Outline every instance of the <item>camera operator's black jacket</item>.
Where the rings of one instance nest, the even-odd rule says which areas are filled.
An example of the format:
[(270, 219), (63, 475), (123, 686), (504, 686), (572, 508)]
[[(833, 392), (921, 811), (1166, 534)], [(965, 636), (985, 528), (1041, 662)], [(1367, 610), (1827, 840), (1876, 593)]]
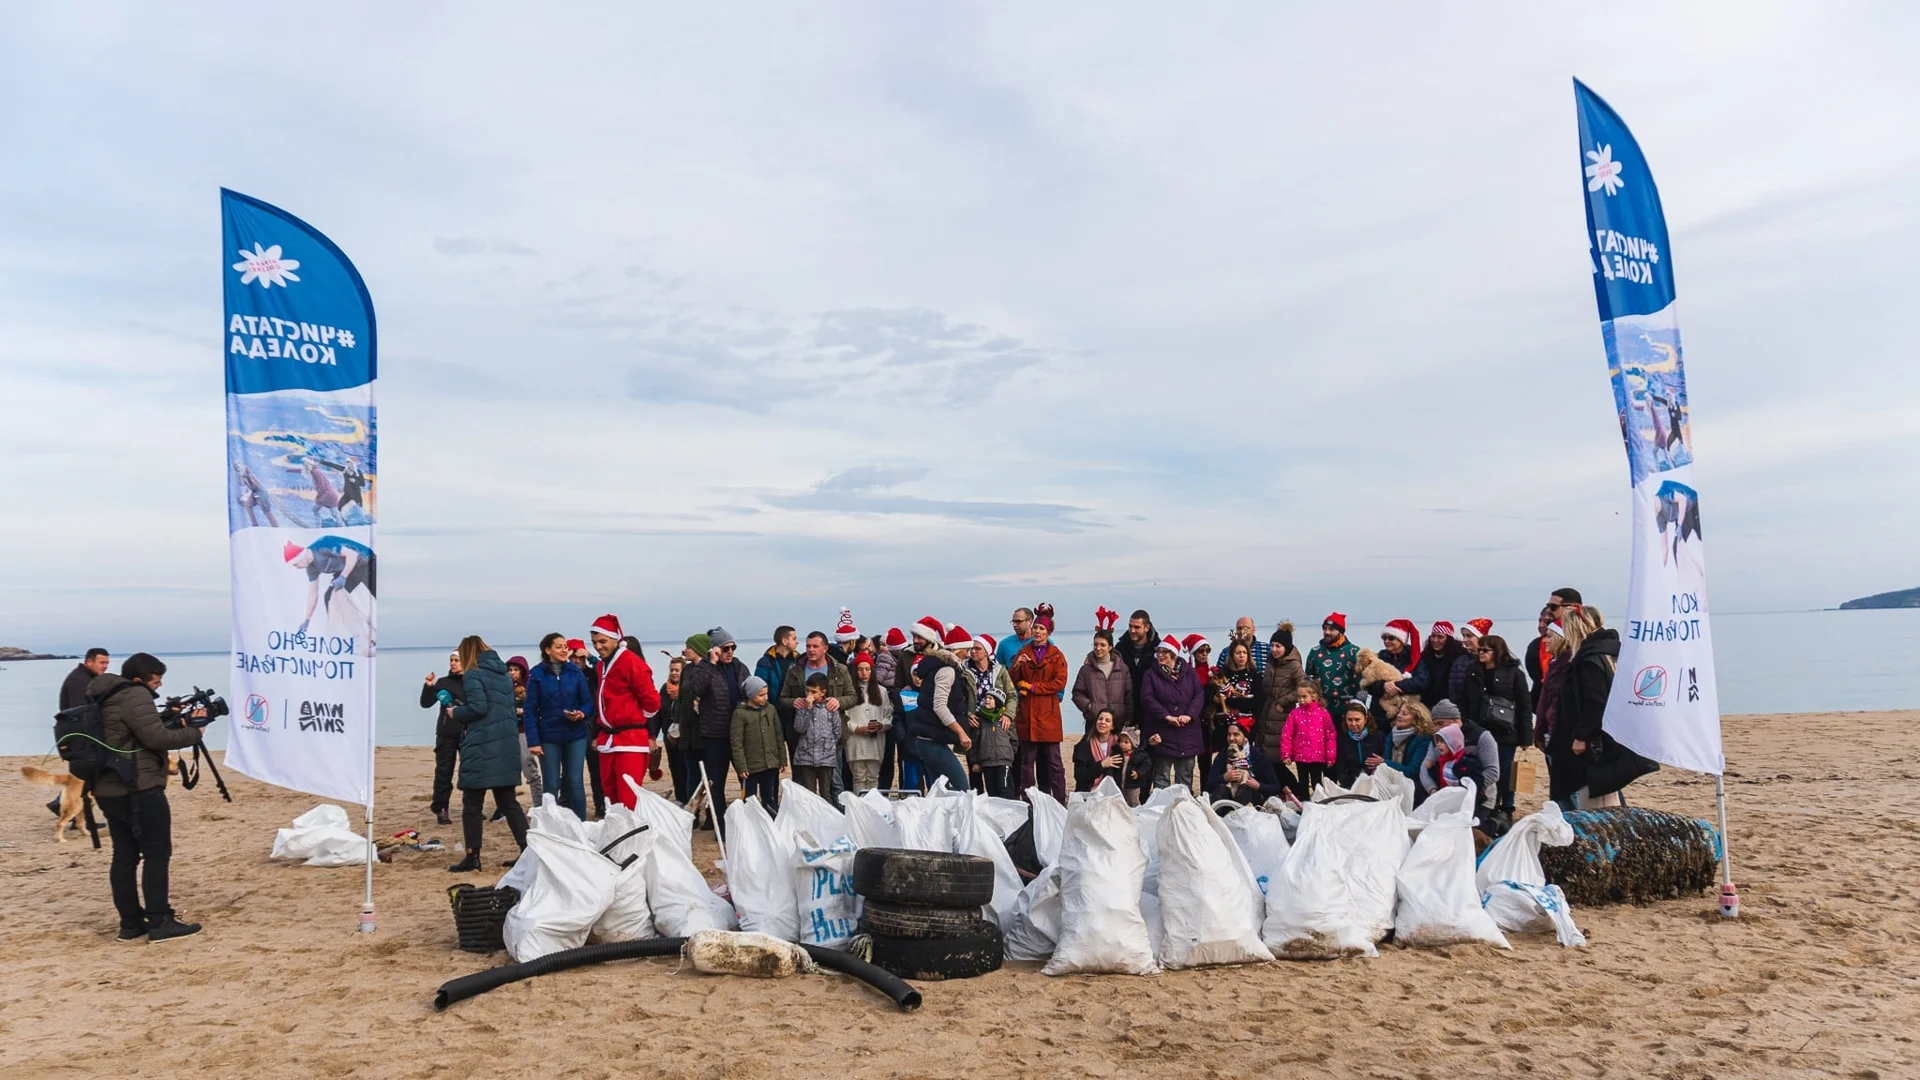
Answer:
[[(143, 686), (129, 686), (104, 701), (102, 712), (106, 743), (118, 749), (134, 749), (140, 751), (132, 755), (137, 767), (136, 786), (139, 790), (163, 789), (167, 782), (167, 751), (189, 747), (200, 741), (201, 730), (187, 725), (171, 729), (164, 725), (155, 704), (155, 695)], [(118, 775), (104, 770), (94, 785), (96, 795), (107, 797), (125, 796), (132, 793)], [(130, 681), (117, 674), (109, 673), (96, 676), (88, 686), (88, 696), (97, 700)]]

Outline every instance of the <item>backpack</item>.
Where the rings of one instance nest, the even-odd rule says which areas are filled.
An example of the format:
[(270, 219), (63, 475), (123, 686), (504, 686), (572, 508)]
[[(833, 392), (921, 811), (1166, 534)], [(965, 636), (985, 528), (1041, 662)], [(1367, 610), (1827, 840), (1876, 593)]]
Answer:
[(82, 704), (57, 712), (54, 717), (54, 731), (58, 753), (71, 775), (90, 786), (104, 776), (116, 776), (131, 787), (137, 782), (137, 764), (134, 757), (139, 748), (125, 750), (112, 747), (106, 742), (103, 706), (113, 695), (138, 684), (126, 681), (98, 698), (88, 697)]

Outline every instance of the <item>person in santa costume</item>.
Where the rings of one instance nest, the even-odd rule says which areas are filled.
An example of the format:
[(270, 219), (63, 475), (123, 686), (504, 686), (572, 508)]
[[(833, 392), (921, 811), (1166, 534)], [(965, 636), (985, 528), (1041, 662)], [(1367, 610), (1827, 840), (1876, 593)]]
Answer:
[(652, 761), (648, 722), (661, 708), (661, 696), (645, 658), (624, 644), (620, 623), (614, 615), (606, 614), (593, 621), (590, 637), (594, 651), (598, 654), (595, 747), (598, 753), (602, 787), (608, 797), (632, 810), (638, 799), (625, 780), (630, 778), (637, 787), (649, 774), (655, 779), (662, 777), (662, 766)]

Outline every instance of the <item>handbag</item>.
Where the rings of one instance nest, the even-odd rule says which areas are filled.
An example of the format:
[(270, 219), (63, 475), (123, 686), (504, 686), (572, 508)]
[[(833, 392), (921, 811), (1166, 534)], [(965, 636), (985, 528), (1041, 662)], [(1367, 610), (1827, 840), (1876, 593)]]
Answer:
[(1479, 721), (1482, 726), (1494, 734), (1497, 740), (1503, 743), (1511, 743), (1515, 741), (1516, 727), (1516, 703), (1508, 698), (1497, 696), (1490, 696), (1485, 698)]
[(1585, 754), (1587, 795), (1597, 798), (1620, 791), (1640, 777), (1658, 771), (1660, 767), (1659, 763), (1637, 753), (1603, 731)]

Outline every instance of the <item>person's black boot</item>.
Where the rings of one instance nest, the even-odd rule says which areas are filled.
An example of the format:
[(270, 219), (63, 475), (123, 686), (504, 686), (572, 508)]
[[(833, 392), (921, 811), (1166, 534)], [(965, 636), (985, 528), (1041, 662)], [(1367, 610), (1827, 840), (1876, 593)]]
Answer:
[(149, 942), (154, 943), (197, 934), (202, 928), (200, 924), (180, 922), (176, 917), (171, 915), (151, 926), (147, 932)]
[(475, 872), (480, 869), (480, 859), (477, 851), (469, 851), (465, 858), (461, 861), (448, 867), (448, 871), (454, 873), (466, 873)]
[(147, 936), (149, 928), (143, 923), (123, 923), (120, 927), (117, 937), (118, 942), (126, 943), (136, 941)]
[(452, 821), (447, 810), (441, 809), (436, 812), (436, 823), (443, 826), (450, 826)]

